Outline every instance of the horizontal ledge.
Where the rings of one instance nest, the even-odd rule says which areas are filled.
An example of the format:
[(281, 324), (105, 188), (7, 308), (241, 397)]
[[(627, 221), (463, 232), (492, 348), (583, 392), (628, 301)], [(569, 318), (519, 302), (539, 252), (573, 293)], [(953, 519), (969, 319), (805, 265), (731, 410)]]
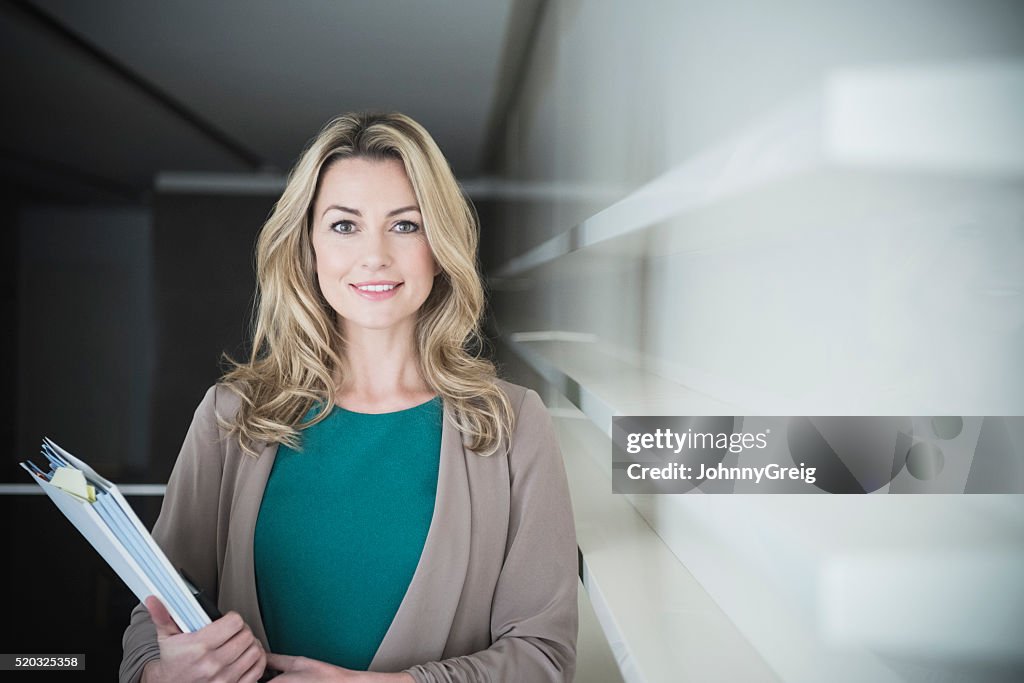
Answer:
[(495, 270), (493, 279), (511, 278), (566, 255), (616, 237), (639, 232), (669, 218), (766, 185), (774, 181), (816, 169), (837, 168), (1011, 177), (1024, 175), (1024, 118), (1018, 115), (1024, 97), (1024, 62), (999, 62), (942, 66), (931, 65), (840, 69), (827, 76), (822, 86), (773, 110), (729, 140), (673, 168), (593, 216), (513, 258)]
[(685, 385), (644, 369), (637, 363), (624, 359), (622, 350), (609, 349), (592, 334), (558, 331), (536, 331), (507, 334), (500, 339), (510, 350), (522, 359), (577, 408), (607, 437), (611, 438), (611, 417), (618, 415), (745, 415), (744, 409), (690, 386)]
[(161, 172), (155, 177), (154, 188), (158, 193), (169, 194), (232, 195), (273, 196), (278, 195), (285, 189), (286, 177), (276, 174), (205, 173), (201, 172)]
[[(125, 484), (117, 486), (118, 490), (125, 496), (133, 495), (136, 496), (164, 496), (167, 485), (155, 484)], [(0, 495), (43, 495), (45, 492), (37, 484), (0, 484)]]
[[(990, 529), (991, 509), (963, 496), (956, 509), (946, 509), (941, 496), (916, 501), (898, 497), (867, 500), (848, 497), (670, 496), (624, 496), (610, 492), (611, 442), (589, 419), (556, 419), (577, 519), (577, 540), (583, 556), (585, 589), (627, 680), (675, 680), (660, 674), (678, 666), (673, 659), (697, 637), (701, 652), (738, 652), (742, 661), (686, 662), (706, 679), (759, 680), (756, 674), (736, 676), (733, 666), (774, 672), (784, 680), (845, 670), (849, 680), (877, 680), (886, 667), (876, 653), (933, 660), (943, 651), (966, 663), (984, 656), (1003, 663), (1016, 659), (1013, 637), (1024, 606), (1018, 596), (1005, 593), (1024, 565), (1024, 554), (1014, 546), (1015, 528)], [(707, 595), (714, 608), (695, 607), (693, 589)], [(552, 414), (573, 418), (572, 410), (555, 399)], [(975, 585), (977, 589), (946, 595), (951, 586)], [(941, 514), (904, 514), (923, 507)], [(906, 526), (885, 526), (893, 518), (903, 519)], [(906, 546), (907, 535), (915, 537), (913, 547)], [(677, 635), (685, 628), (688, 640)]]
[[(540, 181), (520, 181), (489, 177), (477, 177), (458, 182), (465, 195), (475, 200), (557, 200), (569, 198), (594, 201), (608, 201), (624, 195), (626, 187), (606, 185), (576, 184)], [(157, 174), (153, 185), (158, 192), (168, 194), (196, 194), (278, 196), (284, 190), (287, 180), (284, 175), (263, 173), (225, 173), (209, 172), (165, 171)]]
[(557, 181), (535, 181), (517, 180), (494, 177), (481, 177), (460, 182), (464, 192), (473, 199), (480, 200), (529, 201), (554, 201), (568, 199), (594, 201), (612, 201), (626, 194), (628, 187), (610, 184), (582, 183), (572, 183)]
[[(612, 493), (610, 475), (610, 441), (587, 420), (557, 417), (554, 421), (566, 467), (576, 520), (577, 541), (582, 555), (584, 588), (626, 683), (658, 683), (679, 680), (680, 671), (687, 671), (694, 680), (774, 681), (778, 679), (743, 634), (626, 498)], [(567, 414), (571, 409), (555, 407), (552, 413)]]

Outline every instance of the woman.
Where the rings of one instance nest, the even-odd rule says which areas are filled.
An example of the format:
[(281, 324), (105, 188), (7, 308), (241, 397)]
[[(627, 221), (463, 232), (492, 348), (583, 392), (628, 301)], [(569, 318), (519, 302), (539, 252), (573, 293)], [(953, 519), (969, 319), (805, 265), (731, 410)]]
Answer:
[(172, 562), (214, 599), (225, 616), (195, 633), (181, 633), (155, 596), (135, 608), (124, 641), (121, 681), (257, 680), (267, 668), (281, 670), (280, 681), (527, 681), (571, 681), (574, 672), (577, 625), (577, 552), (567, 481), (550, 418), (536, 392), (497, 379), (493, 365), (468, 351), (477, 346), (484, 296), (476, 264), (477, 222), (437, 145), (418, 123), (400, 114), (349, 114), (331, 121), (302, 155), (257, 242), (257, 272), (260, 294), (252, 357), (226, 374), (201, 401), (175, 466), (153, 534)]

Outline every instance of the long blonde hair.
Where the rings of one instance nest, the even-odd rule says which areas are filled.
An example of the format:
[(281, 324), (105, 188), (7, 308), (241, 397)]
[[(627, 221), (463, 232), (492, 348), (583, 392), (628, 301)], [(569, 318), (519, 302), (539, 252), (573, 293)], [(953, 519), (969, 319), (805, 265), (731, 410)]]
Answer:
[[(401, 113), (350, 113), (332, 119), (310, 143), (290, 173), (284, 191), (261, 230), (256, 246), (257, 294), (251, 356), (242, 364), (223, 354), (231, 368), (219, 380), (242, 399), (237, 415), (219, 418), (222, 426), (238, 439), (243, 451), (258, 458), (256, 443), (283, 443), (292, 448), (300, 448), (299, 432), (325, 418), (336, 394), (335, 374), (343, 381), (347, 371), (336, 313), (327, 302), (318, 286), (311, 238), (312, 210), (322, 173), (334, 162), (343, 158), (400, 159), (412, 185), (424, 219), (424, 232), (441, 271), (418, 313), (415, 332), (420, 374), (431, 389), (441, 396), (463, 438), (463, 445), (481, 455), (491, 455), (510, 440), (513, 412), (507, 396), (496, 383), (496, 368), (480, 354), (483, 341), (479, 324), (486, 300), (477, 265), (478, 219), (436, 143), (421, 125)], [(298, 424), (315, 404), (327, 406), (313, 420)]]

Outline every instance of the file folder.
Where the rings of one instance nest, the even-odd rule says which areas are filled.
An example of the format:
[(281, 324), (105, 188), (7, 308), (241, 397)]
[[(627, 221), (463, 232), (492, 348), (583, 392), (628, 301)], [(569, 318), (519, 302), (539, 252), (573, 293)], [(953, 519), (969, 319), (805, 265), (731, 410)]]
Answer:
[[(100, 476), (90, 467), (47, 438), (43, 440), (42, 453), (49, 463), (51, 469), (47, 473), (29, 461), (19, 463), (141, 601), (153, 594), (162, 601), (173, 620), (183, 632), (193, 632), (212, 622), (180, 574), (175, 569), (114, 484)], [(94, 501), (52, 483), (53, 477), (63, 467), (81, 472), (87, 483), (95, 489)], [(60, 482), (76, 478), (60, 476)]]

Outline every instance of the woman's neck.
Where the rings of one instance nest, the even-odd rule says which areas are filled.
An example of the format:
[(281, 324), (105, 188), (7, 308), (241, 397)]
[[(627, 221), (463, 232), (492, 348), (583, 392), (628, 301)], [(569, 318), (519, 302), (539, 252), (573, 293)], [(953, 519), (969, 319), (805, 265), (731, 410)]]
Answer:
[[(400, 337), (394, 335), (362, 333), (348, 338), (344, 354), (347, 370), (346, 376), (341, 378), (335, 398), (335, 403), (346, 409), (370, 412), (402, 409), (428, 401), (435, 394), (420, 375), (419, 359), (412, 336)], [(364, 332), (380, 332), (373, 330)]]

